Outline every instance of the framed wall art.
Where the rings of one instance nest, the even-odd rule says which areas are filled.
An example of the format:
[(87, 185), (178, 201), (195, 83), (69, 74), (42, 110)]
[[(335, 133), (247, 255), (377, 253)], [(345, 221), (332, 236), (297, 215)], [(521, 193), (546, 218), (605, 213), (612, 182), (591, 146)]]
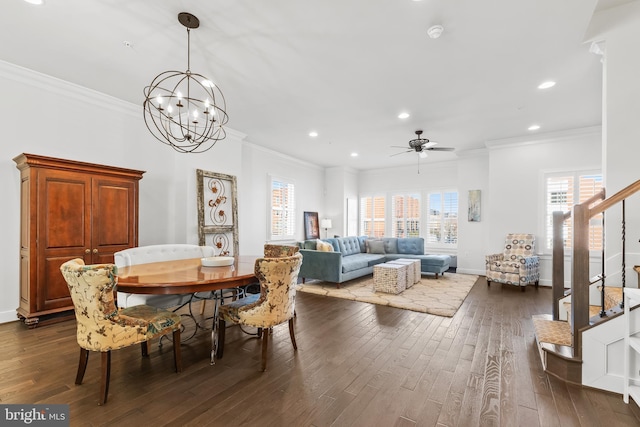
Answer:
[(468, 201), (468, 222), (479, 222), (481, 218), (481, 190), (469, 190)]
[(304, 212), (304, 216), (305, 238), (306, 240), (313, 239), (319, 239), (319, 229), (318, 212)]
[(199, 246), (214, 246), (216, 256), (237, 256), (239, 252), (237, 198), (237, 185), (235, 176), (196, 169), (197, 187), (198, 221)]

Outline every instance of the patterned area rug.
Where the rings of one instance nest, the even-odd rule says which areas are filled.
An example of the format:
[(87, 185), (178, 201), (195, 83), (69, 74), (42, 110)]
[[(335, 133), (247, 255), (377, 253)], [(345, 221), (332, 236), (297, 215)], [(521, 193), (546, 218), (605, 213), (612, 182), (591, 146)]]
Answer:
[(336, 289), (336, 284), (322, 281), (308, 281), (304, 284), (299, 284), (297, 290), (304, 292), (388, 306), (448, 317), (452, 317), (460, 306), (477, 280), (479, 276), (462, 274), (444, 274), (437, 279), (433, 276), (422, 276), (421, 281), (403, 292), (397, 295), (373, 291), (373, 276), (367, 276), (342, 283), (340, 289)]

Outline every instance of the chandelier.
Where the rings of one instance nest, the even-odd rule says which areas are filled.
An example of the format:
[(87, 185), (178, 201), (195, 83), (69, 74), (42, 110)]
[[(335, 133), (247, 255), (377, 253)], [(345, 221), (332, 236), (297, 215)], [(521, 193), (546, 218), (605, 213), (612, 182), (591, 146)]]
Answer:
[(210, 80), (199, 74), (190, 71), (190, 30), (199, 27), (199, 19), (190, 13), (183, 12), (178, 14), (178, 20), (187, 30), (188, 47), (187, 58), (187, 68), (186, 72), (174, 71), (165, 71), (154, 78), (150, 85), (144, 89), (144, 118), (146, 126), (156, 139), (182, 153), (199, 153), (209, 150), (217, 141), (226, 138), (224, 126), (228, 121), (225, 99), (219, 88)]

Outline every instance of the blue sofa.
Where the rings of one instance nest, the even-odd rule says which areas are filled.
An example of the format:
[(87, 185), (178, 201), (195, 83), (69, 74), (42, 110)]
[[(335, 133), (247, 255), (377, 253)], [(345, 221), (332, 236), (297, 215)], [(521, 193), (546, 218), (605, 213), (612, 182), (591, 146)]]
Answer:
[(299, 275), (303, 279), (316, 279), (339, 284), (346, 281), (372, 273), (374, 265), (399, 258), (419, 259), (421, 263), (421, 273), (442, 274), (449, 269), (451, 261), (450, 255), (428, 255), (424, 253), (424, 238), (385, 238), (374, 239), (364, 236), (353, 237), (331, 238), (321, 240), (332, 245), (333, 251), (321, 251), (317, 249), (317, 240), (307, 240), (299, 243), (303, 259)]

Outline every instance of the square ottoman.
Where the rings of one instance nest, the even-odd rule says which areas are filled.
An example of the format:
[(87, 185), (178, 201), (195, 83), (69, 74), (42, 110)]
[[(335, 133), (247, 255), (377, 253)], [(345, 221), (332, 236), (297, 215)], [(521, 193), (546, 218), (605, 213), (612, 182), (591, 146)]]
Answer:
[(402, 264), (408, 266), (407, 273), (407, 289), (415, 284), (420, 282), (421, 278), (421, 264), (420, 260), (416, 259), (399, 258), (395, 260), (389, 261), (386, 263), (395, 264)]
[(396, 264), (384, 263), (375, 265), (373, 269), (373, 287), (374, 292), (383, 292), (387, 293), (398, 294), (405, 290), (407, 286), (407, 272), (408, 266), (405, 264)]

